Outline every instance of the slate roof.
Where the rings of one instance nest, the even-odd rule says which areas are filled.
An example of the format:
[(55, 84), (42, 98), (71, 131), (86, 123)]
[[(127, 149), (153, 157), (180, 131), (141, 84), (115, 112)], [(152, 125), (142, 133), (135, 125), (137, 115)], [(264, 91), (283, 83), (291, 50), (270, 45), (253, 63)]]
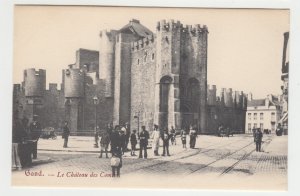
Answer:
[(140, 21), (135, 19), (132, 19), (129, 23), (120, 29), (119, 32), (124, 33), (132, 33), (142, 38), (153, 34), (153, 32), (146, 27), (144, 25), (140, 24)]
[(249, 107), (264, 106), (265, 106), (265, 99), (254, 99), (252, 100), (247, 102), (247, 106)]

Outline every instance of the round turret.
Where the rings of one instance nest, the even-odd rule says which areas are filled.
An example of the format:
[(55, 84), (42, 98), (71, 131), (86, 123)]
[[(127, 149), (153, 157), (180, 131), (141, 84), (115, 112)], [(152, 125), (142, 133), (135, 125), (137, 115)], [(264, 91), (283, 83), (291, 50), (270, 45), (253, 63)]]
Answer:
[(28, 69), (24, 70), (24, 82), (25, 96), (28, 97), (40, 97), (44, 96), (44, 92), (46, 88), (46, 70), (41, 70), (43, 69), (35, 70), (33, 67), (32, 69)]
[(64, 85), (65, 97), (68, 98), (79, 98), (84, 96), (84, 73), (82, 70), (78, 69), (68, 69), (64, 70)]

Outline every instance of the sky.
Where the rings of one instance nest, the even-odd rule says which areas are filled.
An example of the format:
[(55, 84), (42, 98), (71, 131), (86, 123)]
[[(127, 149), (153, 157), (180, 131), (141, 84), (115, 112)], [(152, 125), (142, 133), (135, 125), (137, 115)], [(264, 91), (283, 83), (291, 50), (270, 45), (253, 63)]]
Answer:
[(217, 89), (230, 88), (247, 93), (252, 92), (254, 98), (265, 98), (267, 94), (281, 94), (280, 87), (283, 83), (280, 79), (283, 48), (283, 33), (289, 30), (289, 10), (257, 9), (219, 9), (163, 8), (104, 7), (90, 6), (86, 7), (80, 6), (16, 6), (14, 10), (14, 69), (13, 77), (14, 83), (21, 83), (23, 79), (23, 70), (27, 68), (38, 68), (47, 70), (47, 83), (61, 83), (62, 77), (61, 70), (66, 68), (70, 64), (75, 63), (75, 51), (80, 48), (99, 50), (99, 31), (105, 29), (119, 29), (125, 25), (133, 18), (137, 19), (155, 33), (157, 21), (171, 19), (178, 20), (184, 25), (192, 25), (196, 24), (207, 25), (209, 31), (208, 38), (208, 84), (217, 85)]

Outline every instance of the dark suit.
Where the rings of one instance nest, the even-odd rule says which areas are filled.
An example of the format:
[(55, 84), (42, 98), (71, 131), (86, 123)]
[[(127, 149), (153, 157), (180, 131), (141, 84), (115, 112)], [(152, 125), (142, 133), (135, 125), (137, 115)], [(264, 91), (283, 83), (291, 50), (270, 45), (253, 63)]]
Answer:
[(39, 122), (35, 121), (30, 124), (30, 136), (32, 140), (36, 140), (35, 141), (33, 144), (33, 148), (32, 146), (33, 150), (32, 148), (33, 159), (36, 159), (37, 157), (37, 144), (41, 134), (41, 124), (40, 126)]
[(145, 158), (147, 158), (147, 147), (148, 143), (149, 135), (148, 131), (145, 130), (143, 131), (139, 134), (140, 144), (140, 149), (139, 158), (142, 158), (143, 157), (142, 154), (143, 154), (142, 151), (144, 151), (144, 159)]
[(263, 135), (261, 131), (256, 131), (255, 134), (255, 139), (256, 147), (256, 151), (260, 152), (261, 151), (261, 147), (262, 139)]
[(68, 138), (70, 134), (70, 131), (67, 125), (66, 124), (63, 128), (63, 133), (64, 143), (63, 147), (66, 148), (68, 145)]

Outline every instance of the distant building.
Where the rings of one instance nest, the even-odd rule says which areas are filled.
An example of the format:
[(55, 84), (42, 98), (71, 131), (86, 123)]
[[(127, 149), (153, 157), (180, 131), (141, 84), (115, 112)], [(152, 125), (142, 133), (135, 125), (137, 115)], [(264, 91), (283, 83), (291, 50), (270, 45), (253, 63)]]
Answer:
[(281, 116), (281, 106), (280, 101), (277, 96), (272, 95), (268, 95), (267, 98), (263, 99), (249, 99), (248, 102), (246, 116), (246, 122), (245, 126), (246, 133), (252, 133), (252, 129), (255, 128), (260, 128), (262, 131), (266, 129), (271, 131), (273, 133), (275, 132), (276, 128)]

